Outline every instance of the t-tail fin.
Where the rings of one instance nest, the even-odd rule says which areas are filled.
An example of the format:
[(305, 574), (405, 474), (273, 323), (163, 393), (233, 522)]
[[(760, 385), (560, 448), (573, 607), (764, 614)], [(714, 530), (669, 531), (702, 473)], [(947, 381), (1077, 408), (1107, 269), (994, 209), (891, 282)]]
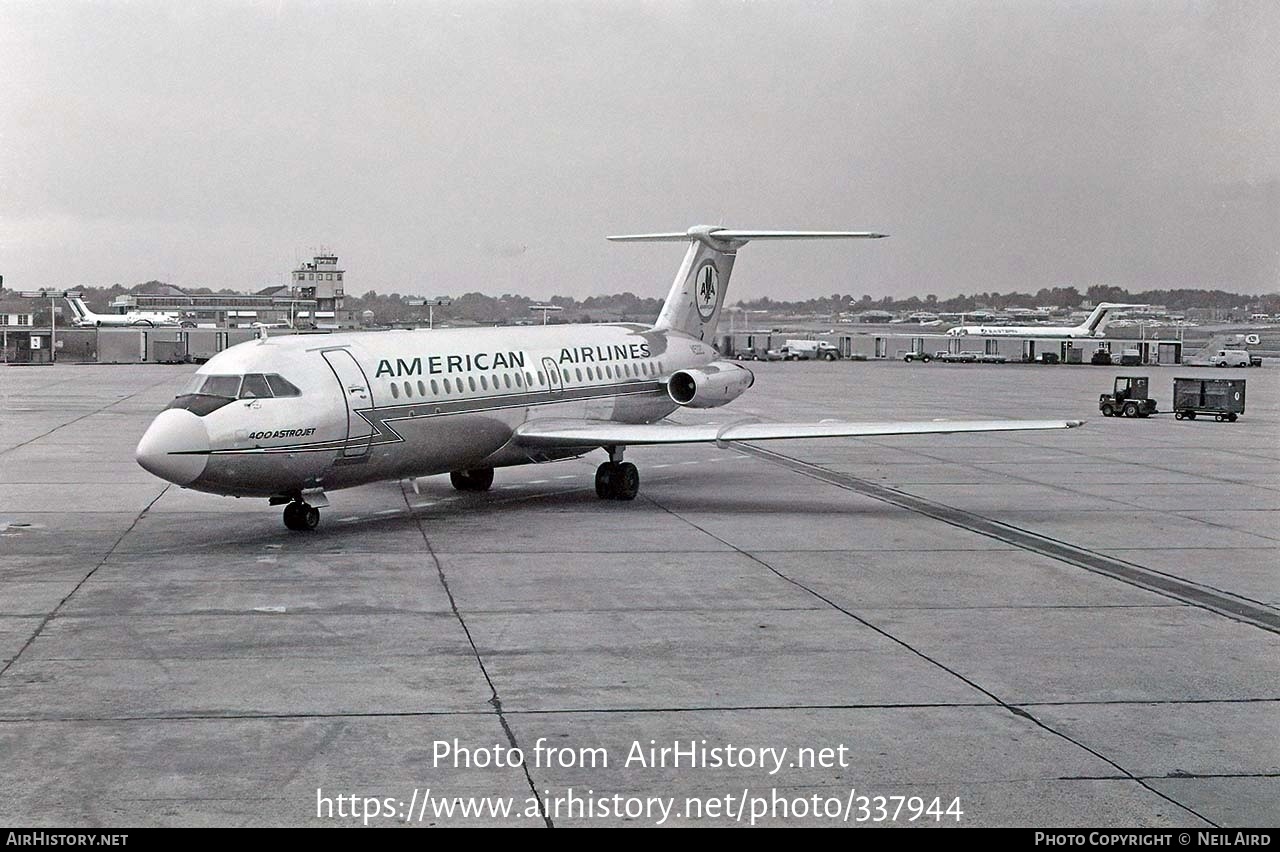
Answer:
[(690, 245), (655, 325), (655, 329), (679, 331), (703, 340), (713, 335), (722, 308), (737, 250), (753, 239), (828, 239), (881, 238), (888, 235), (869, 232), (768, 231), (735, 229), (712, 226), (696, 226), (683, 233), (660, 233), (607, 237), (614, 241), (688, 241)]
[(1109, 315), (1112, 311), (1126, 309), (1146, 307), (1138, 304), (1102, 302), (1096, 306), (1082, 325), (1089, 335), (1094, 336), (1102, 335), (1111, 318)]
[(91, 315), (81, 298), (75, 297), (67, 297), (66, 300), (78, 322), (83, 322)]

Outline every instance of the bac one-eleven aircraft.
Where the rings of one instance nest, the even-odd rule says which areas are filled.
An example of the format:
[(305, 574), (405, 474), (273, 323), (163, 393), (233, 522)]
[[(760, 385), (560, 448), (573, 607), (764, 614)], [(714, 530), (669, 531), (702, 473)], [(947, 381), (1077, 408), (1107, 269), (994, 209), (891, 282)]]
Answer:
[(609, 455), (594, 476), (596, 492), (603, 499), (634, 500), (640, 486), (637, 468), (622, 458), (628, 446), (808, 438), (1059, 429), (1081, 425), (1079, 420), (680, 424), (661, 421), (679, 408), (714, 408), (732, 401), (751, 386), (755, 376), (741, 365), (724, 360), (711, 344), (737, 251), (750, 240), (879, 238), (875, 233), (764, 231), (698, 226), (685, 232), (612, 237), (615, 241), (688, 241), (689, 247), (655, 325), (613, 324), (263, 337), (227, 349), (202, 365), (186, 388), (152, 423), (136, 448), (137, 461), (148, 471), (180, 486), (225, 495), (269, 498), (272, 505), (285, 504), (284, 525), (293, 530), (315, 529), (328, 492), (375, 481), (449, 473), (454, 487), (467, 492), (488, 490), (496, 468), (576, 457), (600, 448)]

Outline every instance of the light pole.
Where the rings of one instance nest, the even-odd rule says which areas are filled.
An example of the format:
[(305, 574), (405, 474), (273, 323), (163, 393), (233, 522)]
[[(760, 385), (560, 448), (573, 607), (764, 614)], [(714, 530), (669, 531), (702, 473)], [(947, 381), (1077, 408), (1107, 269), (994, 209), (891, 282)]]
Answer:
[(50, 342), (50, 363), (56, 362), (57, 352), (56, 323), (56, 310), (55, 303), (57, 299), (80, 298), (83, 294), (79, 291), (72, 291), (43, 288), (37, 291), (23, 291), (18, 294), (24, 298), (49, 298), (51, 311), (50, 316), (51, 329)]
[(564, 308), (556, 305), (544, 304), (535, 304), (529, 306), (530, 311), (542, 311), (542, 323), (545, 327), (548, 321), (548, 314), (551, 312), (561, 312)]
[(429, 309), (429, 329), (434, 329), (434, 306), (446, 306), (450, 305), (452, 301), (450, 297), (434, 297), (436, 298), (409, 299), (405, 302), (411, 306), (427, 306)]

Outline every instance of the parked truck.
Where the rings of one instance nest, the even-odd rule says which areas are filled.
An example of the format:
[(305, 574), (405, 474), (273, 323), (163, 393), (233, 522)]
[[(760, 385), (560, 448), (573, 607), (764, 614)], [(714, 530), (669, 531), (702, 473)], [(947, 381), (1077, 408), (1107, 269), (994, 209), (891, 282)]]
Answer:
[(1213, 415), (1216, 421), (1234, 422), (1245, 409), (1245, 379), (1236, 379), (1175, 378), (1173, 405), (1176, 419), (1195, 420), (1198, 414)]
[(1113, 392), (1109, 394), (1100, 394), (1099, 407), (1102, 414), (1107, 417), (1118, 416), (1133, 418), (1145, 418), (1157, 412), (1157, 401), (1148, 397), (1149, 381), (1148, 376), (1117, 376), (1114, 382)]
[(798, 340), (786, 340), (783, 346), (775, 350), (769, 350), (766, 356), (766, 360), (803, 360), (818, 359), (830, 361), (837, 360), (840, 356), (839, 348), (825, 341), (796, 339)]

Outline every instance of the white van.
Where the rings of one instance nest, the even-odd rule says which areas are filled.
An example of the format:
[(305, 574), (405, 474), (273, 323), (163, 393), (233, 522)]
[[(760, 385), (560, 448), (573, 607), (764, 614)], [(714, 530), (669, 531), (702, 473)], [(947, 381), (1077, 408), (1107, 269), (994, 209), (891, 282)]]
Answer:
[(1249, 354), (1246, 350), (1232, 349), (1222, 349), (1211, 355), (1209, 359), (1210, 365), (1221, 367), (1247, 367), (1251, 364)]

